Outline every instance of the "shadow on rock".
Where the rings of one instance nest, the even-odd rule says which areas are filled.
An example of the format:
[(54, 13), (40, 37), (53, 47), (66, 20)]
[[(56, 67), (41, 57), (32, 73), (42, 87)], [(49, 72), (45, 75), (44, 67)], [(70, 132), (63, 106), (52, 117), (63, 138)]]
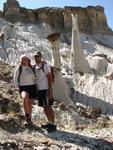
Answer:
[(14, 112), (16, 113), (20, 111), (20, 106), (18, 102), (11, 101), (10, 99), (6, 98), (0, 98), (0, 112), (1, 114), (5, 113)]
[(4, 130), (10, 133), (15, 134), (19, 132), (21, 132), (25, 129), (13, 118), (6, 118), (8, 119), (0, 120), (0, 127)]
[(106, 149), (111, 149), (109, 150), (113, 149), (113, 143), (106, 141), (108, 140), (93, 138), (94, 137), (89, 137), (82, 135), (74, 133), (69, 133), (71, 132), (56, 130), (58, 131), (52, 134), (48, 134), (49, 137), (58, 141), (63, 141), (77, 145), (82, 147), (86, 147), (92, 149), (104, 150), (104, 149), (108, 150)]
[(87, 106), (89, 106), (93, 108), (96, 107), (94, 108), (100, 107), (102, 111), (102, 114), (107, 115), (105, 114), (109, 115), (113, 115), (113, 104), (110, 104), (110, 103), (98, 98), (93, 97), (89, 96), (88, 96), (85, 94), (81, 93), (78, 91), (76, 91), (76, 102), (78, 102)]

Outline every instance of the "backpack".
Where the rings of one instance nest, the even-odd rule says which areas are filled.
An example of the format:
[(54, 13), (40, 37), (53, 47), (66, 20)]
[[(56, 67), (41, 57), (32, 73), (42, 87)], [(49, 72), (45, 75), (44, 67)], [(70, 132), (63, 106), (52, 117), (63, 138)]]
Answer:
[[(55, 79), (54, 72), (54, 67), (50, 65), (51, 73), (52, 78), (52, 82), (54, 82), (54, 77)], [(44, 71), (42, 72), (46, 72), (44, 70), (44, 65), (48, 63), (46, 61), (42, 61), (42, 65), (38, 70), (42, 69)], [(34, 73), (35, 71), (35, 69), (36, 65), (34, 65), (33, 70)]]

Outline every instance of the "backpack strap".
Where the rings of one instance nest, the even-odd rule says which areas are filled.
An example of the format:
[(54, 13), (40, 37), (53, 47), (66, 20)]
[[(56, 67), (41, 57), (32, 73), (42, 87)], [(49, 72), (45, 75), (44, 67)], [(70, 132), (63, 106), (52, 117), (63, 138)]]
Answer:
[(19, 74), (17, 79), (18, 81), (18, 85), (20, 82), (20, 78), (22, 71), (22, 66), (20, 64), (19, 69)]
[[(44, 61), (43, 60), (42, 65), (39, 69), (37, 69), (37, 71), (41, 69), (42, 69), (42, 70), (45, 74), (44, 65), (47, 64), (47, 63), (48, 62)], [(54, 78), (55, 78), (54, 74), (54, 70), (53, 66), (50, 66), (52, 78), (53, 83), (54, 82)], [(33, 71), (36, 78), (36, 65), (35, 65), (31, 68), (33, 68)]]
[(42, 72), (46, 72), (44, 70), (44, 65), (48, 63), (45, 61), (42, 62), (42, 67), (40, 68), (44, 71)]
[(44, 65), (48, 62), (44, 61), (43, 60), (42, 65), (40, 68), (36, 69), (36, 65), (33, 65), (32, 69), (33, 67), (33, 72), (36, 73), (36, 71), (40, 70), (40, 69), (44, 70), (42, 71), (45, 72), (44, 69)]
[(35, 74), (36, 70), (35, 72), (36, 68), (36, 65), (33, 65), (31, 68), (34, 74), (34, 75), (36, 79), (36, 72)]

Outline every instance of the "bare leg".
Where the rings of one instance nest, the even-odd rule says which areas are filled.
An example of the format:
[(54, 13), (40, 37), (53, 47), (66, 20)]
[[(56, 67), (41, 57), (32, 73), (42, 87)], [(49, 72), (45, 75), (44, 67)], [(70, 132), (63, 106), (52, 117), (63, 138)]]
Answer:
[(31, 118), (32, 108), (32, 101), (30, 101), (28, 93), (23, 91), (21, 94), (21, 96), (23, 100), (23, 102), (25, 114), (28, 114), (29, 118)]
[(48, 106), (49, 107), (44, 107), (44, 111), (49, 122), (54, 123), (55, 123), (55, 114), (52, 107)]
[(32, 115), (32, 100), (30, 98), (29, 103), (29, 116), (31, 119)]

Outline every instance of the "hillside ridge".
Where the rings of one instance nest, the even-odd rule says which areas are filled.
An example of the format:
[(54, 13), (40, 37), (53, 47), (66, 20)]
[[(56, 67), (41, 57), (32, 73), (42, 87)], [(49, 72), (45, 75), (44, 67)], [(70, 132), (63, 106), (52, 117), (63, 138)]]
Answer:
[(81, 32), (88, 33), (96, 33), (109, 34), (113, 34), (112, 30), (108, 27), (107, 20), (104, 12), (104, 8), (101, 6), (90, 6), (82, 8), (83, 7), (78, 7), (66, 6), (63, 8), (50, 7), (46, 7), (35, 9), (29, 9), (21, 7), (18, 1), (16, 0), (7, 0), (6, 4), (5, 2), (4, 5), (3, 12), (0, 12), (0, 17), (2, 17), (6, 20), (15, 23), (13, 22), (17, 22), (32, 23), (36, 23), (38, 24), (43, 23), (47, 24), (52, 28), (56, 28), (56, 30), (68, 32), (70, 32), (72, 28), (71, 13), (79, 15), (78, 16), (78, 23), (79, 29)]

